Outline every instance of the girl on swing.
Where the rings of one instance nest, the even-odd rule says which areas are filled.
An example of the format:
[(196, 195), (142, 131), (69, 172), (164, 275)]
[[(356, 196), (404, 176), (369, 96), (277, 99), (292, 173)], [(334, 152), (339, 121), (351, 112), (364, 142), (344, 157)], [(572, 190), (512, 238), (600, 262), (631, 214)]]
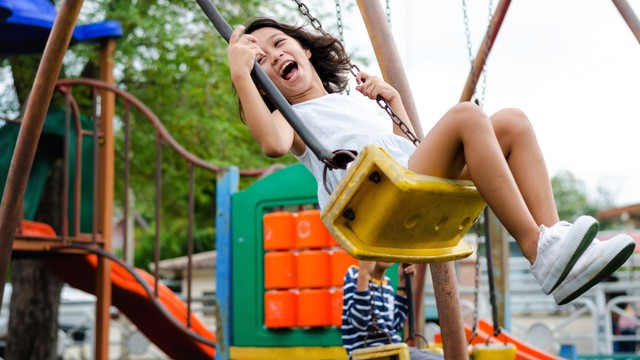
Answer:
[[(350, 60), (339, 40), (331, 36), (313, 33), (296, 26), (290, 26), (268, 18), (257, 18), (244, 27), (240, 26), (231, 35), (228, 48), (230, 75), (238, 95), (244, 120), (264, 153), (270, 157), (279, 157), (291, 152), (313, 173), (318, 183), (318, 197), (321, 208), (329, 198), (324, 188), (322, 172), (324, 164), (317, 159), (281, 114), (255, 84), (249, 75), (256, 61), (294, 108), (301, 119), (329, 149), (351, 149), (359, 151), (366, 145), (373, 143), (381, 146), (399, 162), (415, 173), (453, 179), (470, 179), (499, 220), (516, 240), (524, 255), (531, 264), (531, 270), (545, 294), (552, 294), (557, 304), (567, 304), (612, 273), (630, 257), (635, 247), (633, 239), (627, 235), (619, 235), (607, 241), (597, 240), (598, 221), (589, 216), (581, 216), (573, 223), (559, 220), (545, 162), (529, 119), (523, 112), (512, 108), (502, 110), (490, 116), (472, 102), (459, 103), (448, 110), (416, 147), (402, 135), (401, 131), (378, 106), (374, 100), (379, 96), (385, 99), (401, 119), (408, 119), (399, 92), (379, 78), (361, 71), (356, 77), (357, 89), (362, 95), (345, 96), (341, 93), (346, 88), (350, 71)], [(345, 171), (328, 171), (326, 180), (330, 188), (334, 188)]]

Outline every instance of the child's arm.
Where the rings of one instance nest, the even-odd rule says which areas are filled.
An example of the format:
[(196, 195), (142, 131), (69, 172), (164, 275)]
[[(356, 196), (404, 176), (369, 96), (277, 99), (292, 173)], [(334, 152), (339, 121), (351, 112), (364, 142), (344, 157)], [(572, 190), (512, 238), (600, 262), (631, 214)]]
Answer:
[(242, 34), (245, 28), (240, 26), (230, 35), (228, 50), (228, 58), (231, 77), (239, 97), (246, 122), (253, 136), (265, 154), (270, 157), (279, 157), (284, 155), (291, 149), (298, 154), (302, 154), (306, 146), (296, 137), (293, 129), (279, 111), (271, 113), (262, 99), (259, 91), (252, 79), (250, 74), (255, 62), (256, 56), (263, 53), (256, 43), (255, 37), (249, 34)]
[[(343, 290), (343, 300), (344, 313), (348, 324), (362, 331), (369, 329), (371, 318), (371, 294), (368, 287), (368, 279), (363, 290), (360, 290), (361, 281), (367, 276), (360, 276), (363, 270), (352, 266), (348, 270), (345, 278)], [(364, 274), (368, 273), (364, 268)]]
[[(380, 96), (385, 99), (394, 112), (406, 125), (411, 131), (415, 133), (403, 103), (400, 95), (398, 91), (379, 77), (370, 75), (365, 72), (360, 71), (356, 77), (357, 84), (356, 89), (369, 98), (375, 100)], [(406, 137), (406, 136), (394, 122), (394, 133), (398, 135)]]

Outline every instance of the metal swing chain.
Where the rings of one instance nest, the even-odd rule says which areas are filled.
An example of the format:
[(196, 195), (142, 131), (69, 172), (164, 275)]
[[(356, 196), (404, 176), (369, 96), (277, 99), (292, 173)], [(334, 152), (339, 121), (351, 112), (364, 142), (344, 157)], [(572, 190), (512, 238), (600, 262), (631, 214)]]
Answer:
[[(482, 70), (482, 88), (481, 99), (477, 99), (477, 94), (476, 87), (477, 89), (476, 70), (474, 64), (474, 58), (472, 48), (470, 28), (466, 0), (462, 0), (462, 4), (464, 19), (466, 42), (469, 60), (471, 68), (471, 73), (473, 81), (473, 92), (474, 102), (481, 107), (484, 105), (486, 93), (487, 75), (487, 69), (486, 60)], [(489, 36), (488, 40), (485, 45), (485, 56), (488, 56), (490, 45), (490, 31), (493, 14), (492, 9), (493, 7), (492, 0), (489, 0), (487, 33)]]
[[(371, 282), (369, 282), (369, 289), (371, 300), (370, 302), (371, 306), (371, 328), (365, 337), (364, 342), (366, 348), (368, 339), (370, 335), (376, 335), (382, 333), (386, 335), (390, 345), (393, 341), (391, 335), (387, 332), (379, 328), (378, 323), (378, 315), (376, 310), (374, 301), (375, 297), (375, 292)], [(384, 301), (384, 296), (382, 287), (380, 285), (380, 291), (382, 300)]]
[[(417, 147), (421, 140), (416, 136), (406, 124), (393, 110), (385, 99), (380, 96), (378, 96), (376, 100), (377, 104), (389, 115), (394, 124), (398, 126), (405, 136)], [(292, 0), (297, 4), (299, 12), (304, 16), (308, 18), (312, 27), (326, 36), (331, 36), (322, 27), (320, 21), (311, 14), (306, 4), (298, 0)], [(357, 65), (351, 63), (351, 74), (355, 77), (360, 70)], [(335, 7), (338, 8), (339, 4)], [(386, 13), (390, 16), (389, 12)], [(390, 22), (390, 17), (388, 19)]]
[[(474, 302), (473, 323), (472, 332), (469, 338), (468, 344), (469, 346), (477, 334), (477, 330), (479, 318), (479, 298), (480, 276), (480, 243), (481, 237), (478, 235), (477, 244), (476, 254), (475, 269), (474, 297)], [(476, 226), (478, 234), (480, 234), (481, 229), (482, 215)]]
[(390, 0), (386, 0), (386, 5), (385, 9), (387, 20), (388, 23), (391, 24), (391, 13), (390, 4)]

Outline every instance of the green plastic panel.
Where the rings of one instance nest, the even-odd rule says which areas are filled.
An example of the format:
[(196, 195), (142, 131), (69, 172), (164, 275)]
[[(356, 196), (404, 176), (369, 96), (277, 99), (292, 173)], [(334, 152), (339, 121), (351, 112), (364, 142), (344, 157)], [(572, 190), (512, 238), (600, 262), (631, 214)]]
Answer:
[(232, 200), (232, 223), (233, 313), (233, 346), (341, 346), (340, 329), (335, 327), (315, 328), (267, 329), (264, 325), (264, 260), (262, 217), (275, 207), (317, 204), (317, 184), (314, 178), (303, 165), (297, 164), (278, 171), (267, 177), (256, 182), (246, 189), (233, 195)]

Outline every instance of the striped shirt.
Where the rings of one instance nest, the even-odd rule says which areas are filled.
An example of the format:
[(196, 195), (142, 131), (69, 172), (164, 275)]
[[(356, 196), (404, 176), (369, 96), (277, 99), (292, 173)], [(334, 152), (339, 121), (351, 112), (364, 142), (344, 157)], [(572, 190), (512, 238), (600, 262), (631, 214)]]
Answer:
[(367, 338), (366, 347), (388, 344), (389, 340), (386, 334), (390, 335), (393, 343), (401, 343), (402, 339), (399, 334), (403, 327), (407, 317), (408, 307), (406, 298), (395, 294), (394, 290), (389, 283), (389, 279), (386, 275), (383, 283), (372, 279), (368, 290), (362, 291), (357, 291), (358, 268), (352, 265), (347, 271), (344, 281), (343, 309), (342, 316), (342, 343), (350, 357), (352, 350), (365, 347), (365, 339), (371, 329), (372, 313), (372, 305), (371, 298), (373, 294), (373, 302), (378, 319), (378, 328), (384, 332)]

